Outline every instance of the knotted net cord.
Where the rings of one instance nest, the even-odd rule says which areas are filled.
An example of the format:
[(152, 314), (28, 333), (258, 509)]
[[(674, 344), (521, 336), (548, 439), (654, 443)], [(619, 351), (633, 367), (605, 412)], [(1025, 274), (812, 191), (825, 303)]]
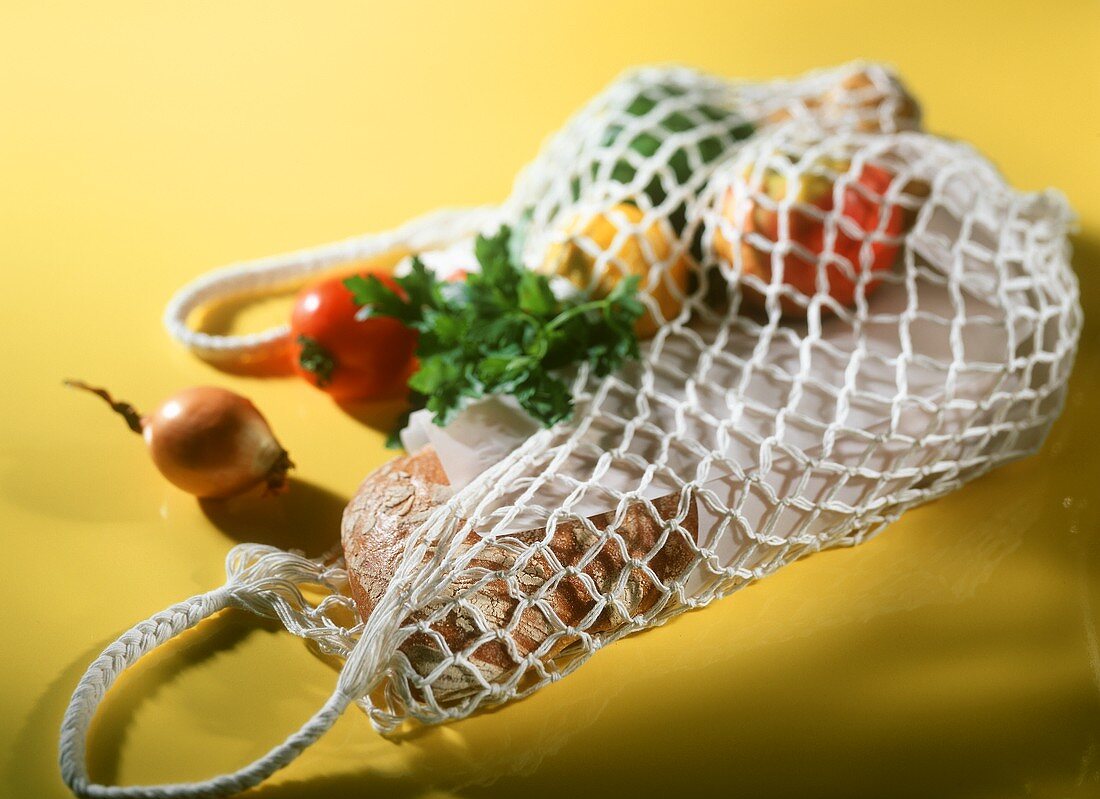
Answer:
[[(643, 300), (657, 327), (640, 360), (602, 379), (581, 368), (572, 383), (574, 418), (519, 442), (508, 455), (456, 491), (410, 538), (383, 596), (366, 620), (351, 599), (343, 561), (312, 560), (270, 547), (242, 544), (229, 553), (227, 585), (139, 624), (103, 655), (80, 684), (63, 726), (62, 767), (67, 783), (81, 796), (222, 796), (254, 784), (287, 763), (354, 700), (384, 734), (407, 722), (440, 723), (529, 694), (570, 673), (606, 644), (729, 594), (814, 551), (863, 542), (903, 513), (1007, 461), (1035, 452), (1061, 408), (1082, 321), (1067, 239), (1073, 216), (1059, 193), (1022, 194), (1011, 189), (991, 164), (968, 146), (919, 132), (919, 109), (896, 77), (880, 65), (858, 63), (793, 80), (748, 86), (677, 68), (647, 68), (627, 74), (594, 99), (549, 140), (502, 206), (422, 220), (399, 231), (222, 270), (182, 290), (165, 313), (171, 334), (202, 355), (254, 353), (286, 336), (283, 328), (233, 340), (204, 336), (187, 327), (190, 310), (216, 297), (279, 285), (389, 248), (438, 249), (509, 223), (521, 234), (524, 265), (539, 270), (555, 248), (572, 247), (591, 265), (590, 285), (644, 258)], [(301, 732), (235, 775), (188, 785), (113, 789), (89, 784), (83, 765), (84, 730), (116, 673), (152, 647), (229, 603), (272, 618), (344, 664), (333, 699)], [(558, 529), (569, 529), (584, 548), (563, 555)], [(644, 517), (656, 534), (640, 550), (634, 533)], [(506, 666), (488, 664), (486, 646), (507, 652)], [(568, 591), (574, 612), (563, 618), (561, 597)], [(795, 279), (799, 265), (810, 265), (810, 283)], [(461, 637), (446, 632), (457, 618), (465, 627)], [(507, 599), (503, 616), (489, 596)]]

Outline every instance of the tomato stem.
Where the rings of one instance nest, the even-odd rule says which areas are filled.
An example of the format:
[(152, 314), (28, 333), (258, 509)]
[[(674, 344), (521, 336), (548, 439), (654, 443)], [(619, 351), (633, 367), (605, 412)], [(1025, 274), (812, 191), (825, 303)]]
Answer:
[(63, 381), (65, 385), (71, 388), (83, 390), (94, 394), (102, 398), (110, 405), (111, 409), (123, 417), (126, 421), (128, 426), (133, 432), (141, 434), (143, 431), (142, 416), (131, 404), (114, 400), (110, 393), (103, 388), (93, 387), (82, 381), (67, 379)]
[(331, 382), (333, 372), (336, 366), (335, 357), (314, 339), (302, 334), (297, 337), (297, 344), (301, 347), (298, 360), (302, 369), (314, 375), (316, 387), (323, 388)]

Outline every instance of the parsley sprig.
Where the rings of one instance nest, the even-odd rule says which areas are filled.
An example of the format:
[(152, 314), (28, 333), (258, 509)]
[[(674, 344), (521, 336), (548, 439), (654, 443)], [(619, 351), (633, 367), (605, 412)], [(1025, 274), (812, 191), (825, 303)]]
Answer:
[(547, 427), (571, 417), (574, 403), (562, 374), (567, 368), (586, 362), (597, 376), (606, 376), (626, 360), (640, 357), (633, 325), (645, 310), (636, 296), (638, 277), (623, 278), (605, 297), (593, 297), (582, 294), (561, 298), (554, 295), (547, 276), (522, 268), (509, 253), (510, 228), (502, 227), (493, 237), (478, 236), (474, 251), (482, 270), (457, 283), (441, 282), (415, 257), (409, 275), (395, 279), (400, 291), (390, 289), (373, 275), (351, 277), (343, 281), (368, 316), (389, 316), (420, 332), (417, 353), (421, 368), (408, 380), (413, 402), (430, 410), (437, 425), (446, 425), (471, 401), (492, 394), (511, 394), (529, 415)]

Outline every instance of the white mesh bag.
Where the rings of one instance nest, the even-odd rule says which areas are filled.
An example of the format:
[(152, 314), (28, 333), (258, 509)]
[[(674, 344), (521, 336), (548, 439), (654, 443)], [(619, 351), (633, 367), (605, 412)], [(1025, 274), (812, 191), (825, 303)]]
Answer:
[[(510, 224), (525, 267), (547, 270), (597, 293), (606, 280), (644, 266), (643, 297), (650, 315), (641, 359), (599, 380), (582, 367), (572, 377), (573, 417), (543, 430), (494, 397), (468, 408), (445, 429), (415, 414), (403, 437), (409, 451), (431, 446), (448, 478), (449, 491), (406, 539), (392, 575), (366, 618), (351, 595), (344, 559), (315, 560), (261, 545), (239, 545), (229, 554), (226, 585), (178, 604), (129, 630), (94, 662), (76, 689), (62, 727), (61, 771), (74, 793), (101, 796), (218, 796), (253, 786), (298, 755), (354, 701), (384, 733), (410, 721), (435, 724), (528, 694), (573, 671), (600, 647), (747, 585), (808, 553), (864, 541), (908, 508), (936, 497), (1001, 463), (1036, 451), (1061, 407), (1082, 320), (1066, 237), (1072, 214), (1059, 193), (1020, 194), (973, 148), (920, 132), (917, 105), (889, 70), (862, 62), (786, 82), (737, 84), (682, 69), (642, 69), (616, 81), (549, 140), (502, 207), (436, 214), (389, 233), (227, 268), (196, 281), (173, 299), (165, 318), (172, 335), (206, 358), (238, 357), (261, 352), (286, 338), (285, 327), (241, 337), (213, 337), (187, 328), (189, 311), (216, 298), (267, 290), (400, 246), (420, 253), (435, 268), (471, 267), (471, 237)], [(279, 618), (288, 630), (345, 661), (333, 696), (311, 721), (268, 754), (233, 774), (194, 784), (116, 788), (90, 784), (84, 764), (85, 733), (96, 706), (119, 672), (154, 647), (228, 605)]]

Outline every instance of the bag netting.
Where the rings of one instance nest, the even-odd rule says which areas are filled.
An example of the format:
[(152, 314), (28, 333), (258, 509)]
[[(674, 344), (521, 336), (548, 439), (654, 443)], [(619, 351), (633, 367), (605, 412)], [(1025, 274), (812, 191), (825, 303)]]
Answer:
[[(653, 327), (640, 360), (601, 380), (580, 369), (571, 383), (577, 409), (571, 421), (531, 433), (504, 430), (470, 410), (449, 430), (428, 430), (455, 489), (409, 540), (383, 598), (365, 621), (349, 597), (342, 561), (318, 562), (268, 547), (240, 546), (231, 553), (225, 601), (280, 618), (290, 631), (345, 660), (334, 707), (356, 701), (383, 732), (409, 720), (437, 724), (527, 694), (569, 673), (602, 646), (743, 587), (810, 552), (862, 542), (907, 509), (951, 490), (998, 464), (1036, 451), (1061, 406), (1082, 321), (1066, 235), (1072, 214), (1058, 193), (1022, 194), (1010, 189), (992, 165), (968, 146), (919, 132), (918, 106), (892, 73), (877, 65), (856, 64), (787, 82), (738, 84), (683, 69), (642, 69), (617, 80), (550, 139), (501, 208), (436, 218), (397, 234), (399, 242), (462, 251), (475, 231), (515, 226), (524, 264), (542, 269), (551, 257), (584, 264), (588, 288), (646, 263), (643, 288)], [(377, 247), (379, 239), (363, 239), (227, 273), (239, 292), (349, 260)], [(222, 783), (222, 792), (252, 784), (297, 752), (293, 751)], [(178, 319), (173, 330), (199, 350), (216, 350), (215, 342), (182, 332)], [(483, 653), (488, 645), (508, 652), (506, 665), (489, 667)], [(173, 305), (178, 317), (198, 301), (191, 295)]]

